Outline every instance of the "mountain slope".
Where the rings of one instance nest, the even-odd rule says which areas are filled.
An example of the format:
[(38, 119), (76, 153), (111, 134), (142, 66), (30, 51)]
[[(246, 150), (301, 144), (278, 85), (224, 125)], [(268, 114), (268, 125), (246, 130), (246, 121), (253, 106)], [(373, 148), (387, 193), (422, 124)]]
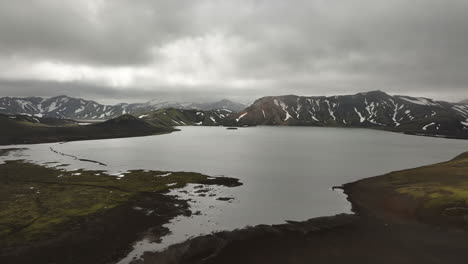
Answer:
[(31, 97), (27, 98), (7, 97), (0, 98), (0, 113), (11, 115), (32, 115), (38, 117), (66, 118), (79, 119), (105, 119), (115, 117), (129, 112), (133, 105), (121, 104), (112, 106), (102, 105), (96, 102), (88, 100), (74, 98), (66, 96), (58, 96), (46, 99), (48, 98)]
[(172, 132), (174, 128), (160, 125), (154, 125), (130, 115), (124, 115), (104, 122), (84, 126), (70, 120), (47, 118), (40, 118), (25, 116), (9, 116), (0, 114), (0, 145), (17, 144), (43, 143), (47, 142), (68, 141), (98, 139), (125, 137), (141, 136)]
[(292, 95), (282, 96), (266, 97), (259, 99), (243, 111), (233, 115), (224, 123), (230, 125), (276, 125), (319, 126), (365, 127), (419, 134), (452, 136), (457, 137), (468, 137), (468, 105), (462, 104), (453, 104), (445, 102), (440, 102), (425, 98), (417, 98), (405, 96), (392, 96), (380, 91), (349, 95), (325, 97), (305, 97)]
[(94, 101), (75, 98), (64, 96), (57, 96), (50, 98), (30, 97), (26, 98), (10, 97), (6, 97), (0, 98), (0, 113), (10, 115), (30, 115), (38, 117), (66, 118), (75, 119), (107, 119), (116, 117), (125, 114), (132, 114), (136, 115), (143, 113), (165, 108), (192, 109), (206, 110), (227, 109), (233, 111), (239, 111), (245, 108), (242, 104), (235, 103), (228, 100), (223, 100), (216, 102), (200, 104), (196, 103), (183, 103), (162, 101), (152, 100), (145, 103), (106, 105), (100, 104)]
[(229, 110), (235, 112), (239, 112), (246, 108), (246, 105), (238, 103), (225, 99), (219, 101), (210, 103), (194, 104), (190, 105), (189, 108), (191, 109), (195, 109), (208, 111), (213, 110), (218, 110), (222, 109)]
[(238, 103), (225, 99), (219, 101), (213, 102), (202, 103), (180, 102), (169, 101), (151, 100), (144, 104), (142, 104), (142, 109), (147, 112), (153, 110), (163, 109), (167, 108), (186, 109), (193, 109), (207, 111), (224, 109), (229, 110), (234, 112), (238, 112), (245, 109), (245, 105)]
[(222, 125), (224, 122), (233, 112), (225, 109), (208, 111), (180, 109), (170, 108), (162, 109), (143, 114), (138, 117), (143, 120), (144, 120), (156, 125), (169, 126), (201, 125), (206, 126), (213, 126)]

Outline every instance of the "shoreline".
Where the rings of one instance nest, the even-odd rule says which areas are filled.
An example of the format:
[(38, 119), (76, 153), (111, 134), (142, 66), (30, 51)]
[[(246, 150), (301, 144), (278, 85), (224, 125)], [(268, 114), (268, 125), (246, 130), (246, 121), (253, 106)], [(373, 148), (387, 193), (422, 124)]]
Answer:
[[(24, 142), (20, 143), (18, 142), (4, 143), (0, 142), (0, 146), (29, 145), (39, 144), (54, 143), (62, 142), (67, 143), (67, 142), (86, 141), (92, 140), (115, 139), (123, 138), (144, 137), (160, 135), (164, 135), (180, 131), (180, 129), (173, 127), (171, 131), (151, 133), (147, 133), (131, 135), (113, 136), (109, 136), (82, 138), (73, 138), (65, 139), (67, 138), (37, 140), (30, 142)], [(388, 129), (372, 127), (330, 126), (317, 126), (299, 125), (295, 125), (291, 127), (302, 127), (325, 128), (355, 129), (368, 129), (378, 131), (396, 133), (406, 135), (422, 137), (426, 137), (446, 139), (468, 140), (468, 136), (446, 135), (428, 134), (419, 132), (405, 131), (392, 129)], [(216, 126), (200, 126), (203, 127), (218, 127), (229, 128), (229, 126), (223, 125), (218, 125)], [(288, 126), (262, 125), (258, 125), (259, 127), (263, 126), (270, 127), (290, 127)], [(232, 128), (242, 128), (257, 127), (257, 125), (253, 126), (249, 126), (245, 127), (244, 126), (234, 127)], [(192, 126), (195, 127), (201, 127), (199, 126)]]
[(174, 130), (166, 132), (159, 132), (147, 134), (135, 135), (112, 136), (108, 137), (102, 136), (104, 137), (92, 137), (88, 138), (70, 139), (64, 139), (62, 138), (58, 139), (46, 140), (42, 140), (31, 142), (26, 142), (20, 143), (16, 142), (8, 143), (0, 143), (0, 147), (4, 146), (6, 147), (10, 146), (23, 145), (48, 144), (49, 143), (62, 143), (73, 142), (98, 140), (113, 139), (129, 138), (140, 137), (145, 137), (161, 135), (172, 134), (170, 133), (181, 131), (178, 129), (174, 129)]
[[(187, 200), (166, 193), (170, 190), (183, 187), (190, 183), (206, 187), (215, 185), (234, 187), (242, 184), (236, 179), (225, 177), (212, 177), (202, 174), (186, 172), (146, 171), (128, 171), (125, 175), (111, 176), (102, 171), (88, 171), (84, 170), (68, 171), (55, 168), (50, 168), (21, 161), (7, 161), (0, 165), (0, 236), (0, 263), (45, 263), (114, 263), (125, 257), (132, 249), (133, 243), (145, 237), (155, 242), (170, 232), (164, 225), (179, 216), (189, 216), (197, 213), (192, 211)], [(0, 155), (4, 155), (18, 149), (2, 149)]]
[[(457, 193), (455, 188), (451, 194), (446, 189), (463, 185), (462, 190), (467, 189), (464, 175), (468, 177), (468, 152), (449, 161), (407, 170), (398, 171), (345, 184), (341, 187), (352, 205), (354, 214), (340, 214), (335, 216), (314, 218), (301, 222), (289, 222), (278, 225), (262, 225), (230, 231), (219, 232), (194, 238), (180, 244), (170, 246), (167, 250), (155, 253), (146, 253), (141, 260), (135, 260), (132, 264), (152, 264), (179, 263), (183, 264), (250, 263), (394, 263), (465, 263), (468, 256), (468, 195)], [(416, 188), (417, 192), (408, 192), (408, 188)], [(431, 185), (434, 179), (440, 179), (439, 183)], [(441, 171), (445, 172), (444, 178), (438, 177)], [(434, 203), (435, 199), (441, 203)]]
[[(289, 221), (278, 225), (262, 225), (196, 237), (182, 243), (173, 245), (161, 252), (146, 252), (141, 259), (135, 259), (131, 264), (154, 263), (197, 263), (201, 264), (214, 263), (344, 263), (463, 263), (468, 257), (468, 195), (463, 192), (468, 189), (468, 152), (448, 161), (416, 168), (392, 172), (384, 175), (367, 178), (335, 187), (343, 190), (355, 214), (340, 214), (335, 216), (314, 218), (300, 222)], [(130, 244), (149, 234), (156, 241), (169, 232), (163, 225), (178, 215), (188, 215), (192, 213), (186, 201), (159, 193), (144, 193), (136, 199), (101, 214), (95, 214), (77, 221), (40, 243), (28, 244), (10, 250), (0, 249), (0, 261), (7, 263), (87, 263), (111, 263), (119, 260), (132, 250)], [(135, 208), (162, 208), (163, 215), (149, 217), (144, 212), (135, 214)], [(16, 149), (0, 149), (1, 156)]]

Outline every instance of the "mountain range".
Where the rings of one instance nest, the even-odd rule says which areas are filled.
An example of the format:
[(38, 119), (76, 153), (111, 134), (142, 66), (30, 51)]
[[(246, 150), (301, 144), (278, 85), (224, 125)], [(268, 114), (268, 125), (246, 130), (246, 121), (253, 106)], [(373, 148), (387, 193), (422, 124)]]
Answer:
[(213, 110), (224, 109), (235, 112), (243, 110), (246, 106), (225, 99), (220, 101), (205, 103), (186, 103), (152, 100), (145, 103), (138, 103), (130, 104), (124, 103), (113, 105), (103, 105), (94, 101), (70, 97), (62, 95), (50, 98), (32, 97), (23, 98), (17, 97), (4, 97), (0, 98), (0, 114), (15, 115), (29, 115), (37, 117), (67, 118), (72, 119), (110, 119), (125, 114), (131, 114), (136, 115), (147, 112), (164, 108), (191, 109), (195, 109), (207, 111)]
[(468, 138), (468, 103), (452, 103), (433, 100), (428, 98), (391, 95), (381, 91), (372, 91), (351, 95), (325, 96), (303, 96), (291, 95), (262, 97), (245, 109), (243, 105), (226, 100), (206, 104), (167, 102), (154, 100), (139, 104), (119, 104), (111, 106), (102, 105), (92, 101), (64, 96), (60, 96), (47, 99), (35, 97), (25, 98), (14, 98), (8, 97), (0, 98), (0, 113), (9, 114), (24, 114), (38, 117), (80, 119), (105, 119), (114, 118), (124, 114), (131, 114), (139, 119), (157, 126), (168, 127), (190, 125), (215, 126), (253, 126), (257, 125), (302, 126), (352, 127), (379, 129), (405, 133), (447, 137)]
[(308, 97), (292, 95), (264, 97), (259, 99), (244, 110), (229, 117), (224, 124), (237, 126), (252, 125), (273, 125), (318, 126), (363, 127), (395, 131), (399, 131), (416, 134), (453, 136), (454, 137), (468, 137), (468, 104), (442, 102), (426, 98), (403, 96), (393, 96), (380, 91), (372, 91), (353, 95)]

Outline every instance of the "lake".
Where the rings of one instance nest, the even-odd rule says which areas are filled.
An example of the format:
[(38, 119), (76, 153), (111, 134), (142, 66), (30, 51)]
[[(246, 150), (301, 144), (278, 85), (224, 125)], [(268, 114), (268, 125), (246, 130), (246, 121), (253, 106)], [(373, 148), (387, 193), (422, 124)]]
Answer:
[[(139, 169), (177, 171), (193, 171), (215, 176), (221, 175), (239, 178), (244, 185), (236, 188), (219, 187), (211, 191), (219, 196), (234, 197), (233, 201), (219, 201), (214, 197), (200, 197), (194, 194), (193, 186), (187, 186), (188, 194), (172, 191), (177, 195), (192, 199), (193, 211), (200, 210), (202, 215), (190, 217), (180, 217), (168, 225), (174, 234), (165, 237), (162, 244), (155, 245), (142, 241), (132, 254), (137, 254), (144, 250), (155, 250), (193, 236), (218, 230), (231, 230), (249, 225), (282, 223), (286, 220), (304, 220), (314, 217), (350, 212), (350, 206), (344, 195), (337, 191), (332, 191), (331, 187), (364, 178), (383, 174), (391, 171), (415, 167), (448, 160), (463, 152), (468, 150), (468, 141), (415, 136), (365, 129), (302, 127), (264, 127), (260, 126), (231, 130), (221, 127), (180, 127), (181, 131), (163, 135), (133, 138), (99, 140), (49, 144), (25, 145), (28, 150), (14, 155), (42, 164), (55, 161), (71, 165), (67, 169), (81, 168), (107, 170), (115, 174), (131, 169)], [(56, 151), (84, 159), (94, 160), (107, 164), (107, 167), (94, 163), (84, 162), (51, 151), (51, 147)]]

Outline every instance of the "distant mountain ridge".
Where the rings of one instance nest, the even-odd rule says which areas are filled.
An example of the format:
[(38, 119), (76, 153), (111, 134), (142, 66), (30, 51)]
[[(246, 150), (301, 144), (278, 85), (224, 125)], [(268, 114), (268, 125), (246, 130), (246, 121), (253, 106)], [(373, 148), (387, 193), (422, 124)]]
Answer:
[(127, 114), (131, 114), (143, 121), (160, 126), (179, 126), (190, 125), (213, 126), (244, 126), (267, 125), (294, 126), (318, 126), (370, 128), (414, 134), (461, 138), (468, 138), (468, 104), (437, 101), (427, 98), (396, 95), (390, 95), (380, 90), (350, 95), (324, 96), (301, 96), (291, 95), (262, 97), (246, 108), (239, 111), (244, 106), (227, 100), (204, 104), (163, 101), (153, 100), (139, 104), (120, 104), (109, 106), (99, 104), (93, 101), (62, 96), (45, 99), (37, 97), (23, 98), (16, 98), (6, 97), (0, 98), (0, 114), (15, 115), (21, 114), (36, 117), (58, 118), (65, 119), (108, 119)]
[(128, 114), (123, 115), (103, 122), (98, 122), (93, 124), (83, 125), (72, 120), (64, 119), (34, 117), (23, 115), (6, 115), (0, 114), (0, 145), (43, 143), (50, 142), (84, 140), (128, 137), (145, 136), (172, 132), (176, 130), (170, 126), (158, 125), (152, 124)]
[(223, 125), (225, 121), (229, 118), (229, 116), (235, 112), (226, 109), (208, 110), (181, 109), (171, 108), (165, 108), (146, 113), (137, 117), (154, 125), (167, 126), (195, 126), (216, 126)]
[(373, 128), (419, 134), (468, 138), (468, 104), (441, 102), (426, 98), (418, 98), (406, 96), (392, 96), (380, 91), (373, 91), (352, 95), (332, 96), (328, 97), (322, 96), (309, 97), (292, 95), (263, 97), (257, 100), (243, 111), (232, 115), (225, 121), (225, 125), (234, 125), (239, 126), (248, 125), (317, 126), (360, 127)]
[(29, 115), (39, 117), (66, 118), (75, 119), (110, 119), (125, 114), (132, 114), (137, 115), (140, 113), (148, 112), (164, 108), (193, 109), (205, 110), (206, 111), (221, 109), (226, 109), (235, 112), (243, 110), (246, 106), (225, 99), (217, 102), (201, 103), (185, 103), (165, 101), (160, 101), (152, 100), (145, 103), (140, 103), (128, 104), (124, 103), (113, 105), (103, 105), (91, 100), (80, 99), (63, 95), (50, 98), (32, 97), (23, 98), (17, 97), (4, 97), (0, 98), (0, 114), (15, 115)]

